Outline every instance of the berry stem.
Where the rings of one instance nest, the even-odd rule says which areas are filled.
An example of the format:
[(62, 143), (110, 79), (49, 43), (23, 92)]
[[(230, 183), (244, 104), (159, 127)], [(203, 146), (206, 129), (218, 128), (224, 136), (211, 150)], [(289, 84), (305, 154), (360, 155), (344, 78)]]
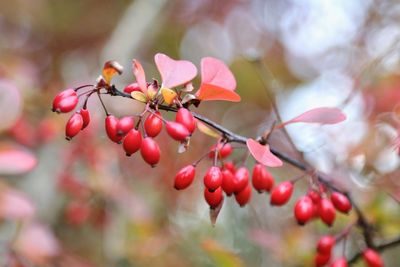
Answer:
[(109, 116), (110, 114), (107, 110), (105, 105), (100, 95), (99, 91), (97, 91), (97, 94), (103, 108), (105, 112), (106, 116)]

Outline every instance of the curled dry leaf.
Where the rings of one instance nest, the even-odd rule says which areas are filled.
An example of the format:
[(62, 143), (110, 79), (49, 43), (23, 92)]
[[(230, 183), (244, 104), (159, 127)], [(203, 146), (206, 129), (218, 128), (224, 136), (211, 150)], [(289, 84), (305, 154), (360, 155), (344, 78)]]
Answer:
[(0, 149), (0, 174), (5, 175), (16, 175), (20, 174), (25, 173), (32, 170), (36, 166), (37, 162), (35, 155), (28, 151), (17, 148), (11, 147), (4, 147)]
[(161, 93), (165, 102), (169, 105), (171, 105), (174, 101), (174, 100), (177, 96), (176, 92), (168, 88), (163, 87), (162, 89), (161, 87)]
[(325, 107), (322, 107), (313, 109), (307, 111), (296, 117), (288, 121), (281, 124), (279, 128), (292, 123), (298, 123), (300, 122), (305, 123), (309, 123), (332, 124), (336, 124), (346, 120), (346, 116), (341, 110), (337, 108)]
[(209, 212), (210, 217), (210, 221), (213, 226), (215, 226), (218, 216), (222, 208), (224, 201), (224, 199), (222, 199), (222, 200), (218, 206), (212, 209), (211, 207), (210, 210), (210, 214)]
[(268, 145), (263, 145), (256, 141), (252, 139), (248, 139), (246, 143), (249, 150), (253, 157), (261, 164), (271, 167), (279, 167), (283, 165), (282, 161), (271, 152)]
[(183, 60), (175, 60), (162, 53), (155, 54), (155, 61), (157, 68), (161, 75), (162, 83), (163, 87), (171, 88), (188, 83), (196, 77), (197, 73), (197, 69), (195, 65), (189, 61)]
[(123, 70), (123, 68), (118, 62), (114, 61), (107, 61), (104, 65), (102, 72), (102, 75), (107, 83), (108, 85), (114, 76), (118, 74), (118, 75), (122, 74)]

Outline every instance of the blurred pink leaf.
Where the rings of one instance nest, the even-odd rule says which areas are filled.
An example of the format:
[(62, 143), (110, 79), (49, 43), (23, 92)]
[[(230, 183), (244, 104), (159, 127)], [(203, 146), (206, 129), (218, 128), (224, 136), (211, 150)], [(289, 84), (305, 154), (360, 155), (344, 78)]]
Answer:
[(292, 123), (297, 123), (299, 122), (308, 123), (333, 124), (336, 124), (345, 120), (346, 116), (340, 109), (336, 108), (324, 107), (320, 107), (322, 108), (317, 108), (309, 110), (294, 118), (286, 122), (281, 125), (282, 126)]
[(5, 175), (15, 175), (27, 172), (32, 170), (36, 166), (37, 162), (35, 155), (28, 151), (15, 148), (10, 147), (6, 148), (0, 148), (0, 174)]
[(19, 117), (21, 113), (23, 102), (22, 104), (22, 99), (19, 91), (13, 83), (9, 81), (4, 79), (0, 79), (0, 110), (1, 114), (0, 121), (0, 131), (5, 130), (12, 126), (16, 121)]
[(15, 244), (15, 248), (17, 252), (31, 261), (35, 264), (40, 265), (44, 265), (48, 263), (50, 259), (60, 253), (60, 249), (59, 245), (52, 232), (46, 227), (37, 223), (33, 223), (23, 227), (19, 234)]
[(159, 72), (160, 72), (162, 80), (162, 86), (164, 87), (171, 88), (188, 83), (195, 78), (197, 74), (197, 70), (196, 66), (192, 63), (188, 61), (182, 60), (175, 60), (162, 53), (157, 53), (155, 56), (155, 61)]
[(146, 93), (147, 89), (147, 86), (145, 74), (144, 70), (140, 62), (135, 59), (133, 59), (132, 62), (132, 70), (138, 84), (142, 92)]
[(266, 166), (273, 167), (278, 167), (283, 165), (282, 161), (277, 157), (273, 154), (271, 152), (268, 145), (263, 145), (252, 139), (247, 139), (246, 143), (249, 150), (253, 157), (260, 163)]
[(0, 218), (10, 219), (13, 220), (28, 219), (32, 217), (35, 211), (34, 205), (28, 197), (24, 194), (15, 190), (9, 189), (5, 189), (0, 192)]
[(201, 65), (201, 79), (202, 79), (200, 88), (196, 94), (197, 98), (204, 101), (207, 100), (224, 100), (228, 101), (237, 102), (241, 100), (240, 96), (233, 91), (236, 89), (236, 81), (234, 76), (230, 70), (225, 64), (225, 63), (215, 58), (210, 57), (202, 58)]

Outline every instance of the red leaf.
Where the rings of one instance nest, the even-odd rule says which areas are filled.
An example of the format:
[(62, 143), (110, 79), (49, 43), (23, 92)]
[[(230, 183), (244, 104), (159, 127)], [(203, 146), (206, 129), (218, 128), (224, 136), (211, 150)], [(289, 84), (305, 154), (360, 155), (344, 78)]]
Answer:
[(188, 61), (182, 60), (175, 60), (162, 53), (157, 53), (155, 56), (155, 61), (157, 68), (161, 75), (162, 81), (162, 86), (164, 87), (171, 88), (188, 83), (195, 78), (197, 74), (197, 70), (196, 66), (192, 63)]
[(240, 96), (233, 91), (236, 89), (236, 81), (234, 76), (227, 66), (221, 61), (217, 59), (211, 57), (207, 57), (202, 59), (201, 64), (201, 78), (202, 80), (200, 88), (196, 94), (197, 98), (201, 100), (223, 100), (235, 102), (240, 102)]
[(0, 218), (13, 219), (17, 220), (20, 219), (27, 219), (33, 216), (35, 209), (32, 202), (27, 198), (27, 196), (20, 192), (10, 189), (7, 189), (0, 191)]
[(344, 121), (346, 118), (346, 116), (340, 109), (336, 108), (324, 107), (320, 107), (322, 108), (317, 108), (309, 110), (294, 118), (282, 124), (282, 126), (285, 125), (292, 123), (297, 123), (299, 122), (308, 123), (333, 124), (335, 124)]
[(225, 89), (233, 91), (236, 89), (236, 81), (234, 76), (228, 67), (222, 61), (215, 58), (210, 57), (206, 57), (201, 60), (201, 83), (209, 84), (224, 88)]
[(246, 143), (249, 150), (253, 157), (260, 163), (266, 166), (273, 167), (278, 167), (283, 165), (282, 161), (271, 152), (268, 145), (262, 145), (256, 141), (252, 139), (248, 139)]
[(35, 156), (31, 153), (27, 151), (13, 148), (4, 148), (0, 150), (0, 174), (5, 175), (15, 175), (27, 172), (33, 169), (37, 165), (37, 160)]
[(140, 62), (135, 59), (133, 59), (132, 62), (132, 70), (138, 84), (142, 92), (146, 93), (147, 89), (147, 86), (145, 74), (144, 70)]
[(200, 88), (196, 93), (197, 99), (204, 101), (211, 100), (222, 100), (234, 102), (238, 102), (242, 99), (241, 98), (238, 94), (233, 91), (225, 89), (221, 87), (210, 84), (202, 84)]

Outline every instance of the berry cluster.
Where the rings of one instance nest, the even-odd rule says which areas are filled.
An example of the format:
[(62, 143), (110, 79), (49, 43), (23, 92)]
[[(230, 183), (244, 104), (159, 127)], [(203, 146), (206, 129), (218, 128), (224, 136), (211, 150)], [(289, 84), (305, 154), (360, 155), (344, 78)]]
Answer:
[[(164, 126), (167, 134), (174, 140), (180, 143), (180, 153), (188, 148), (190, 139), (196, 128), (215, 137), (215, 132), (200, 122), (201, 118), (190, 110), (191, 105), (198, 106), (201, 101), (216, 100), (239, 101), (240, 97), (235, 92), (236, 81), (228, 68), (219, 60), (212, 58), (202, 59), (202, 82), (196, 94), (190, 93), (194, 88), (191, 82), (197, 74), (197, 68), (189, 61), (176, 61), (162, 54), (157, 54), (155, 60), (162, 79), (161, 85), (158, 81), (147, 82), (143, 69), (138, 61), (133, 60), (133, 73), (137, 81), (126, 86), (123, 91), (119, 91), (110, 83), (113, 76), (122, 73), (122, 68), (118, 63), (111, 61), (105, 64), (103, 72), (94, 85), (85, 85), (72, 89), (64, 90), (55, 97), (52, 110), (58, 113), (69, 113), (78, 107), (80, 97), (85, 97), (81, 108), (76, 111), (67, 122), (65, 132), (67, 141), (71, 139), (88, 126), (90, 118), (87, 102), (92, 95), (97, 94), (106, 114), (105, 123), (105, 131), (111, 141), (122, 145), (125, 155), (130, 156), (139, 151), (144, 161), (153, 167), (159, 162), (161, 154), (159, 145), (155, 139), (161, 132)], [(310, 177), (310, 188), (306, 194), (298, 198), (294, 206), (294, 216), (299, 225), (304, 225), (313, 219), (319, 219), (328, 226), (333, 226), (337, 211), (346, 214), (352, 209), (352, 203), (347, 196), (328, 184), (323, 182), (311, 172), (306, 171), (303, 175), (291, 180), (283, 181), (276, 185), (274, 179), (264, 166), (277, 167), (282, 166), (282, 161), (270, 151), (267, 143), (268, 135), (275, 129), (279, 129), (290, 123), (298, 122), (332, 124), (343, 121), (346, 117), (336, 108), (318, 108), (306, 112), (291, 120), (275, 126), (258, 140), (248, 139), (237, 143), (246, 144), (248, 149), (243, 160), (235, 163), (229, 158), (235, 150), (231, 143), (236, 141), (228, 133), (220, 130), (218, 142), (203, 156), (199, 160), (180, 169), (174, 178), (174, 189), (181, 190), (188, 188), (194, 180), (198, 163), (208, 156), (213, 161), (203, 177), (204, 189), (204, 198), (215, 218), (223, 205), (224, 197), (234, 196), (239, 206), (243, 207), (251, 200), (253, 188), (260, 193), (270, 192), (270, 205), (281, 206), (288, 203), (294, 191), (295, 183), (305, 177)], [(131, 98), (145, 104), (140, 114), (119, 118), (109, 113), (102, 100), (104, 94)], [(325, 266), (331, 259), (331, 251), (338, 239), (331, 236), (323, 236), (319, 242), (315, 262), (315, 266)], [(71, 202), (66, 213), (74, 214), (72, 222), (84, 220), (88, 215), (81, 205)], [(364, 252), (364, 257), (369, 266), (382, 266), (379, 255), (373, 250), (369, 249)], [(250, 182), (250, 172), (245, 164), (250, 153), (256, 160)], [(175, 120), (166, 120), (160, 112), (164, 110), (175, 112)], [(347, 266), (347, 260), (343, 257), (332, 262), (332, 266)], [(76, 93), (81, 89), (90, 87), (92, 89), (80, 94)]]

